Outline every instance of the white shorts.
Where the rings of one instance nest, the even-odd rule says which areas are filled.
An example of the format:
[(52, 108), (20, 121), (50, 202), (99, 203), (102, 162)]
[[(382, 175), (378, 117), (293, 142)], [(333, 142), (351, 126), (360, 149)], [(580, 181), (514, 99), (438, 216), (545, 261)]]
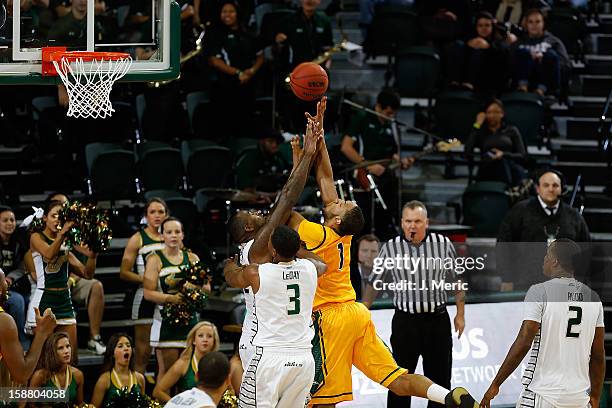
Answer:
[(239, 396), (239, 408), (270, 408), (274, 407), (281, 408), (294, 408), (304, 406), (314, 379), (315, 365), (311, 350), (297, 349), (265, 349), (261, 347), (255, 347), (255, 352), (251, 359), (249, 364), (243, 375)]
[[(523, 389), (516, 405), (517, 408), (555, 408), (555, 405), (546, 400), (541, 396), (532, 391), (527, 389)], [(584, 408), (590, 408), (590, 403), (587, 402)]]
[(251, 343), (249, 336), (242, 334), (239, 343), (239, 353), (242, 365), (244, 372), (247, 368), (251, 358), (255, 352), (255, 347)]

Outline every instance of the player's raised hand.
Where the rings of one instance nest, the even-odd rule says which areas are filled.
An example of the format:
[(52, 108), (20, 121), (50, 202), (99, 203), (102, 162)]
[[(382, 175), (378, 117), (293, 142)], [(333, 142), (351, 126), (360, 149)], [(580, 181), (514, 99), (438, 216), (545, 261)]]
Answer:
[(321, 138), (321, 133), (317, 131), (318, 124), (314, 120), (308, 119), (306, 129), (306, 133), (304, 137), (304, 145), (303, 150), (305, 155), (315, 155), (318, 142), (320, 136)]
[(495, 398), (499, 392), (499, 387), (495, 385), (491, 384), (491, 386), (490, 386), (481, 400), (480, 407), (483, 408), (490, 408), (491, 404), (491, 400)]
[(35, 313), (36, 329), (37, 333), (41, 333), (43, 336), (47, 337), (52, 334), (56, 326), (56, 320), (55, 316), (50, 308), (47, 308), (41, 317), (39, 308), (34, 308)]
[(292, 172), (297, 167), (302, 158), (303, 154), (302, 148), (300, 144), (300, 138), (299, 136), (295, 136), (291, 139), (292, 157), (293, 165)]

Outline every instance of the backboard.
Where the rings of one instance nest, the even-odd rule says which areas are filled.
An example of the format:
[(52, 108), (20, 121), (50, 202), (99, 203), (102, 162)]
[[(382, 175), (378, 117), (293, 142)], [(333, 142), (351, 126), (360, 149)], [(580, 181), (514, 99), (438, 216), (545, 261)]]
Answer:
[[(69, 51), (124, 52), (131, 54), (133, 61), (128, 73), (121, 81), (161, 81), (178, 77), (180, 69), (180, 6), (173, 0), (0, 0), (0, 84), (60, 84), (59, 77), (42, 76), (41, 71), (42, 47), (67, 47)], [(18, 2), (21, 6), (15, 7)]]

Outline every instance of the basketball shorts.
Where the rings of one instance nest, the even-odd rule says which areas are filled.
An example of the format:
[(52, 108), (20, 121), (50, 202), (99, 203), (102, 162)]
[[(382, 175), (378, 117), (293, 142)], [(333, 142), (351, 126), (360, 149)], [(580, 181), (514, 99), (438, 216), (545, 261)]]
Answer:
[(306, 403), (307, 396), (313, 381), (315, 370), (315, 363), (310, 349), (274, 349), (255, 347), (254, 353), (244, 374), (240, 388), (239, 403), (239, 408), (290, 408), (303, 407)]
[[(527, 389), (523, 389), (517, 402), (516, 407), (519, 408), (555, 408), (555, 405), (550, 402), (546, 400), (540, 395), (532, 391)], [(591, 408), (590, 403), (587, 401), (585, 405), (582, 408)], [(581, 408), (581, 407), (577, 406), (577, 408)]]
[(352, 301), (344, 303), (326, 306), (312, 313), (315, 332), (312, 350), (316, 366), (315, 379), (311, 390), (312, 404), (334, 404), (344, 401), (352, 401), (352, 378), (351, 371), (353, 365), (373, 381), (386, 387), (407, 370), (398, 366), (389, 349), (381, 339), (377, 336), (375, 327), (372, 321), (370, 312), (363, 304)]
[(239, 353), (242, 365), (244, 371), (246, 371), (249, 362), (255, 351), (255, 347), (251, 343), (251, 335), (247, 335), (243, 332), (240, 338), (239, 345)]

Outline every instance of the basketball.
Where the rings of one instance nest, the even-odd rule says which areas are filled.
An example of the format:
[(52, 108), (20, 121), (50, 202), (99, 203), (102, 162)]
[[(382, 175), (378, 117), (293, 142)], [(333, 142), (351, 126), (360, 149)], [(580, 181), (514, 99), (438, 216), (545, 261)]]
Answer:
[(307, 101), (313, 101), (322, 97), (328, 88), (328, 77), (326, 72), (322, 67), (317, 64), (309, 62), (305, 62), (297, 66), (290, 75), (290, 86), (292, 91), (299, 99)]

